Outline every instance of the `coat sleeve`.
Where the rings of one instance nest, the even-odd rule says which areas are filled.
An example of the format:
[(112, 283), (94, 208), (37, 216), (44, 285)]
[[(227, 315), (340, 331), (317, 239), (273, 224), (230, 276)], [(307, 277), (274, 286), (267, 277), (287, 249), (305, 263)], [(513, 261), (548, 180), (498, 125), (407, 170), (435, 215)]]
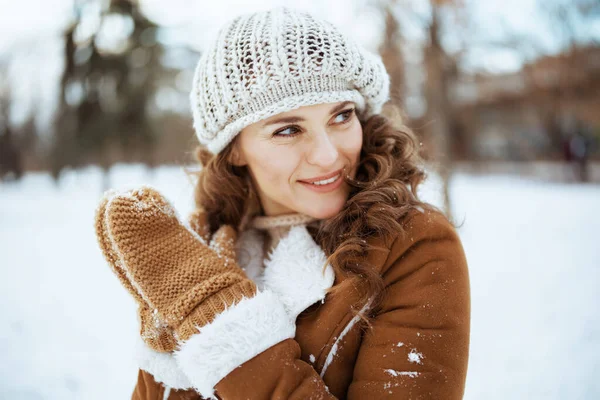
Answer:
[(295, 321), (290, 318), (285, 308), (272, 292), (265, 290), (251, 298), (245, 299), (221, 313), (209, 324), (203, 327), (175, 352), (175, 357), (181, 370), (189, 379), (196, 391), (205, 398), (219, 398), (227, 400), (240, 399), (307, 399), (312, 395), (321, 394), (318, 398), (330, 398), (326, 387), (314, 368), (300, 359), (300, 349), (298, 344), (293, 338), (295, 334)]
[[(469, 281), (466, 261), (460, 241), (453, 228), (442, 215), (424, 213), (410, 220), (407, 231), (393, 240), (387, 259), (380, 267), (386, 286), (383, 302), (371, 320), (371, 327), (363, 336), (347, 395), (348, 399), (377, 399), (390, 398), (413, 399), (460, 399), (463, 395), (468, 356), (470, 310)], [(288, 318), (284, 309), (277, 310), (277, 301), (269, 291), (240, 303), (222, 314), (206, 329), (191, 338), (176, 354), (180, 365), (198, 391), (205, 397), (217, 396), (225, 400), (242, 399), (334, 399), (316, 369), (300, 359), (300, 347), (293, 338), (295, 323)]]
[(442, 214), (430, 212), (425, 212), (412, 218), (404, 235), (400, 235), (394, 242), (382, 271), (386, 287), (386, 293), (378, 312), (371, 321), (371, 328), (363, 337), (347, 399), (372, 399), (387, 398), (410, 399), (462, 399), (466, 377), (469, 349), (470, 315), (470, 289), (467, 265), (462, 245), (454, 229)]

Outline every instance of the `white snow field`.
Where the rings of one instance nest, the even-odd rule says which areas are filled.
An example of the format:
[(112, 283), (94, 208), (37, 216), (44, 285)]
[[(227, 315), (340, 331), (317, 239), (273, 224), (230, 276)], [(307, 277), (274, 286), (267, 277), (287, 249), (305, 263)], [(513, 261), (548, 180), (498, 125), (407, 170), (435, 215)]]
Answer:
[[(458, 174), (451, 185), (456, 219), (469, 263), (472, 294), (472, 337), (466, 399), (570, 399), (600, 399), (600, 186), (545, 183), (505, 176), (486, 177)], [(134, 303), (105, 263), (96, 242), (93, 226), (94, 211), (101, 195), (101, 175), (97, 168), (66, 173), (56, 186), (46, 174), (29, 174), (20, 183), (0, 183), (0, 399), (36, 400), (41, 399), (129, 399), (138, 372), (131, 358), (137, 325)], [(150, 173), (140, 166), (117, 166), (110, 171), (111, 187), (125, 188), (147, 183), (157, 187), (173, 202), (181, 216), (186, 216), (193, 206), (191, 182), (181, 167), (161, 167)], [(437, 204), (437, 183), (432, 179), (423, 191), (424, 197)]]

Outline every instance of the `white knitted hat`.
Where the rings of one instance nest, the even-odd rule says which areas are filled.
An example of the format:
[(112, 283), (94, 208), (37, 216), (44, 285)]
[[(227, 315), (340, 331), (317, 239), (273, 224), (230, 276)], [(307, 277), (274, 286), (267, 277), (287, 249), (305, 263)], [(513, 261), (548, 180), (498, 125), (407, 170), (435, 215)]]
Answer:
[(197, 65), (190, 97), (195, 130), (200, 142), (215, 154), (223, 150), (244, 127), (277, 114), (308, 105), (345, 101), (353, 101), (365, 117), (380, 112), (389, 95), (389, 78), (380, 57), (367, 51), (350, 39), (339, 32), (337, 28), (327, 21), (317, 19), (309, 14), (281, 7), (269, 11), (242, 15), (227, 23), (219, 32), (216, 40), (202, 55)]

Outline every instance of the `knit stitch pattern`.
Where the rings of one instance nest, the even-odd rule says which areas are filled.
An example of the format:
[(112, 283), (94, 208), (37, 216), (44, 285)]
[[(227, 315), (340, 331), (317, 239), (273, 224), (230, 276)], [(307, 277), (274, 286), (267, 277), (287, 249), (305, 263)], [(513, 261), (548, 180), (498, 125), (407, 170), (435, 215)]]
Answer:
[(288, 214), (273, 216), (266, 216), (262, 215), (254, 217), (251, 222), (249, 227), (261, 230), (267, 230), (271, 228), (282, 227), (286, 227), (288, 228), (297, 225), (305, 225), (318, 220), (317, 218), (299, 213)]
[(379, 112), (389, 96), (389, 77), (380, 57), (367, 51), (342, 33), (330, 23), (316, 18), (304, 12), (279, 7), (268, 11), (241, 15), (229, 22), (218, 32), (216, 41), (203, 53), (197, 65), (190, 95), (195, 130), (201, 144), (205, 145), (212, 153), (219, 153), (245, 127), (268, 117), (303, 106), (352, 100), (365, 117)]
[(96, 214), (96, 232), (100, 246), (109, 264), (121, 282), (140, 305), (139, 311), (142, 338), (153, 349), (164, 352), (176, 349), (178, 344), (198, 332), (198, 328), (210, 323), (216, 315), (246, 297), (253, 297), (256, 292), (255, 285), (236, 264), (233, 248), (235, 243), (235, 231), (229, 226), (222, 227), (209, 243), (194, 231), (181, 224), (172, 206), (155, 189), (144, 187), (128, 193), (106, 195)]

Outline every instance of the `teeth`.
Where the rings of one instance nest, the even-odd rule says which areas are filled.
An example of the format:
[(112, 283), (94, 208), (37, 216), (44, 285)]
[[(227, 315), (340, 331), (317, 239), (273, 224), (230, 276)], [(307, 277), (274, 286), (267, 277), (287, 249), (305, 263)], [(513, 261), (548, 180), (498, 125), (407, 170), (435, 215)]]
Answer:
[(333, 182), (337, 180), (340, 176), (340, 174), (338, 174), (338, 175), (328, 179), (319, 181), (312, 182), (312, 184), (317, 185), (325, 185)]

